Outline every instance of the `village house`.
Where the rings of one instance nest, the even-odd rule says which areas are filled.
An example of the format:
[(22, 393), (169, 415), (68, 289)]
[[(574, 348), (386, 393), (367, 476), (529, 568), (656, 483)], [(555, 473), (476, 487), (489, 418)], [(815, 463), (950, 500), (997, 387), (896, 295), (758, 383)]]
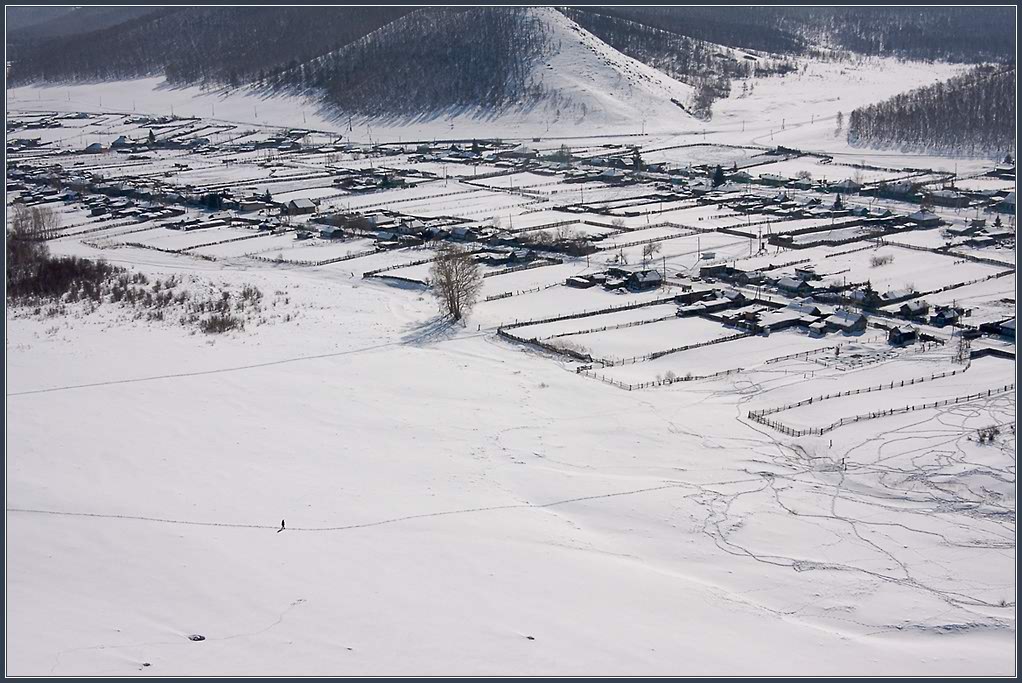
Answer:
[(631, 273), (626, 280), (626, 286), (633, 291), (643, 291), (653, 289), (660, 287), (663, 282), (663, 276), (658, 270), (644, 270)]
[(891, 328), (888, 333), (888, 341), (893, 345), (903, 345), (914, 341), (918, 338), (917, 329), (909, 325), (904, 325)]
[(920, 318), (925, 316), (929, 310), (929, 305), (924, 301), (918, 300), (911, 302), (907, 302), (901, 305), (899, 311), (902, 317), (909, 318)]
[(941, 224), (941, 219), (933, 213), (925, 210), (921, 210), (907, 216), (908, 220), (920, 227), (935, 227)]
[(783, 292), (791, 295), (806, 296), (812, 294), (814, 288), (804, 280), (791, 277), (783, 277), (776, 281), (777, 288)]
[(839, 309), (825, 319), (827, 329), (848, 333), (859, 333), (864, 332), (867, 326), (867, 317), (862, 313), (846, 309)]
[(962, 312), (961, 309), (948, 306), (939, 306), (930, 318), (930, 324), (939, 327), (943, 327), (947, 325), (952, 325), (958, 322)]

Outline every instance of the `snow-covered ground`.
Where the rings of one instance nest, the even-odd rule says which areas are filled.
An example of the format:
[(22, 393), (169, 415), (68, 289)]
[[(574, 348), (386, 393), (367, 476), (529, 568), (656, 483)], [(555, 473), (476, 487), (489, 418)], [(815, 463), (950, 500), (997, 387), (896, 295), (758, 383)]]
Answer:
[[(207, 336), (171, 315), (160, 321), (118, 304), (7, 309), (7, 673), (43, 675), (498, 675), (1011, 675), (1015, 670), (1015, 392), (857, 422), (820, 436), (791, 437), (752, 420), (748, 413), (827, 394), (940, 374), (962, 367), (953, 345), (890, 347), (883, 330), (816, 336), (794, 329), (740, 338), (628, 364), (583, 369), (573, 358), (495, 335), (498, 326), (584, 314), (510, 329), (514, 336), (621, 360), (739, 333), (707, 318), (673, 318), (682, 275), (722, 261), (764, 270), (807, 258), (829, 280), (870, 281), (874, 288), (936, 289), (1005, 272), (1006, 267), (892, 245), (857, 251), (859, 244), (754, 254), (754, 239), (714, 231), (770, 218), (688, 200), (651, 201), (652, 185), (565, 184), (560, 176), (523, 173), (472, 180), (499, 167), (410, 161), (408, 152), (383, 159), (338, 152), (269, 158), (264, 152), (198, 154), (162, 151), (143, 161), (115, 154), (62, 156), (68, 168), (103, 171), (109, 180), (144, 175), (171, 183), (320, 199), (320, 212), (384, 210), (518, 230), (566, 221), (607, 238), (596, 255), (484, 278), (481, 300), (462, 326), (440, 321), (430, 291), (402, 280), (361, 277), (371, 271), (422, 281), (430, 272), (429, 248), (400, 248), (324, 265), (307, 265), (376, 249), (374, 239), (297, 240), (293, 232), (200, 246), (255, 233), (237, 225), (179, 233), (157, 223), (97, 219), (80, 206), (57, 204), (65, 236), (48, 243), (55, 254), (100, 258), (153, 279), (174, 276), (194, 297), (257, 288), (262, 297), (239, 331)], [(544, 152), (566, 144), (597, 157), (606, 143), (641, 144), (646, 162), (756, 164), (763, 148), (781, 144), (833, 155), (832, 165), (799, 158), (749, 170), (875, 181), (918, 167), (981, 174), (990, 162), (852, 149), (836, 131), (836, 114), (957, 73), (959, 66), (870, 59), (853, 64), (812, 62), (793, 74), (735, 83), (709, 124), (693, 120), (668, 98), (686, 99), (691, 89), (615, 52), (556, 12), (540, 9), (563, 48), (540, 72), (544, 85), (573, 95), (574, 108), (393, 122), (348, 120), (307, 99), (165, 87), (161, 80), (8, 89), (9, 111), (101, 111), (102, 115), (38, 134), (68, 150), (146, 131), (114, 112), (195, 115), (182, 134), (264, 139), (284, 127), (315, 129), (320, 143), (518, 137)], [(1013, 383), (1013, 361), (985, 357), (954, 377), (820, 402), (771, 415), (790, 427), (817, 427), (856, 414), (969, 394)], [(643, 262), (643, 245), (622, 248), (630, 268), (664, 268), (670, 285), (647, 293), (565, 287), (566, 277), (603, 270), (620, 257), (615, 245), (666, 236), (652, 262)], [(967, 305), (972, 325), (1015, 315), (1014, 274), (927, 295), (927, 302)], [(343, 195), (327, 173), (333, 167), (417, 169), (438, 176), (415, 187)], [(943, 246), (939, 229), (892, 234), (890, 241), (929, 248)], [(766, 235), (832, 222), (808, 218), (764, 225)], [(729, 375), (633, 390), (621, 387), (729, 371)], [(1013, 351), (1014, 344), (984, 338), (975, 345)], [(1000, 189), (998, 182), (974, 178), (975, 189)], [(988, 443), (978, 431), (996, 425), (1000, 432)], [(892, 171), (854, 170), (862, 162)]]
[[(1012, 447), (976, 445), (956, 425), (980, 427), (1005, 414), (1006, 399), (847, 427), (831, 453), (820, 439), (792, 442), (742, 419), (745, 388), (801, 382), (806, 361), (765, 365), (722, 382), (681, 384), (647, 393), (622, 391), (495, 340), (491, 331), (438, 326), (430, 299), (329, 269), (221, 268), (147, 252), (136, 268), (258, 285), (295, 316), (216, 339), (159, 324), (130, 323), (110, 304), (87, 316), (8, 319), (8, 557), (9, 673), (249, 673), (821, 673), (1009, 673), (1013, 668), (1013, 525), (1001, 511), (1014, 507)], [(824, 344), (793, 332), (696, 349), (744, 365)], [(622, 372), (687, 356), (609, 369)], [(966, 464), (977, 485), (965, 487), (960, 474)], [(692, 367), (707, 371), (713, 363), (692, 356)], [(929, 447), (947, 454), (919, 460)]]

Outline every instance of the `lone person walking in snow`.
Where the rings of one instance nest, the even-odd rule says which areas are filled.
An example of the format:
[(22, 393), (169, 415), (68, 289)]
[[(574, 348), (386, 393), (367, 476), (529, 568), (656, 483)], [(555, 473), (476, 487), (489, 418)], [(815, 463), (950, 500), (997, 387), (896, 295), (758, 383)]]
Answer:
[(285, 522), (283, 518), (281, 521), (281, 525), (280, 529), (278, 529), (277, 533), (279, 533), (284, 530), (285, 530)]

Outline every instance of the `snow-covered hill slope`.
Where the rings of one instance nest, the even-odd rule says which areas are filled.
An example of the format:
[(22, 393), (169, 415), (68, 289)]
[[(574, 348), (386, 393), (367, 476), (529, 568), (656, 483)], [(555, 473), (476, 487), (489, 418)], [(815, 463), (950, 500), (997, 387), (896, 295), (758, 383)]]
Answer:
[(533, 11), (541, 18), (549, 32), (549, 41), (558, 47), (556, 54), (544, 64), (538, 65), (532, 77), (541, 84), (557, 109), (557, 102), (564, 101), (567, 109), (575, 113), (577, 120), (628, 125), (644, 119), (675, 122), (679, 125), (690, 122), (692, 117), (671, 100), (686, 104), (692, 94), (693, 89), (638, 61), (619, 52), (557, 11), (550, 8), (538, 8)]

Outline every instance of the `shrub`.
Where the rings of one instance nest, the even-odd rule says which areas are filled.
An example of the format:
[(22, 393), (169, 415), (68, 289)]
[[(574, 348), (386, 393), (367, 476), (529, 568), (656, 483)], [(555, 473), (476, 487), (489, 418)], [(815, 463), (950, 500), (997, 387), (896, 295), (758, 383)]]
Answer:
[(219, 334), (237, 329), (243, 329), (243, 323), (242, 319), (226, 313), (215, 313), (207, 318), (200, 321), (199, 326), (204, 333), (211, 334)]

